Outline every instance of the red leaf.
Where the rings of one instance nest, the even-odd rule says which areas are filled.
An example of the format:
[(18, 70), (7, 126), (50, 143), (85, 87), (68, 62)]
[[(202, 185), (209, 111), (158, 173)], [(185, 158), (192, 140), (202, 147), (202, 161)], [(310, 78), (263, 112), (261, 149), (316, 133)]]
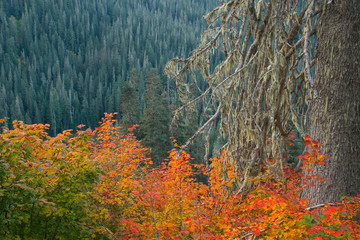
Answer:
[(311, 140), (313, 139), (309, 136), (305, 136), (304, 139), (307, 140)]
[(261, 232), (259, 228), (257, 227), (256, 227), (252, 229), (253, 234), (256, 236), (260, 236), (261, 234)]
[(337, 207), (331, 206), (327, 208), (324, 212), (324, 213), (329, 215), (337, 211)]

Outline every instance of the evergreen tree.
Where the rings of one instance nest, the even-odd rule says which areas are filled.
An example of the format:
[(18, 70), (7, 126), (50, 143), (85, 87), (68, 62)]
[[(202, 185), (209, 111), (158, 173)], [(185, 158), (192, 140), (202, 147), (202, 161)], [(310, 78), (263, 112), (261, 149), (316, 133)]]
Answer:
[(133, 88), (135, 91), (137, 98), (136, 100), (139, 105), (139, 109), (140, 113), (139, 117), (141, 118), (142, 113), (144, 110), (145, 106), (144, 91), (145, 85), (144, 78), (138, 76), (138, 71), (134, 68), (130, 71), (129, 83)]
[[(171, 135), (174, 139), (175, 140), (177, 145), (180, 146), (184, 144), (188, 138), (185, 133), (187, 132), (186, 120), (186, 116), (185, 115), (181, 115), (175, 120), (177, 121), (173, 121), (172, 120), (170, 129), (171, 131)], [(177, 109), (180, 105), (181, 104), (179, 98), (177, 97), (176, 96), (175, 103), (170, 105), (170, 108), (171, 112), (172, 112)]]
[(125, 129), (126, 129), (131, 125), (139, 124), (140, 118), (140, 107), (138, 94), (137, 94), (135, 89), (132, 85), (131, 83), (126, 83), (122, 90), (121, 97), (121, 101), (120, 110), (121, 116), (120, 125)]
[(145, 92), (146, 107), (143, 116), (140, 130), (143, 137), (142, 141), (145, 146), (150, 148), (153, 161), (155, 166), (159, 165), (167, 156), (167, 154), (171, 147), (170, 134), (169, 128), (170, 120), (170, 113), (166, 95), (163, 90), (162, 82), (160, 77), (157, 73), (155, 69), (151, 69), (148, 78), (146, 79)]
[[(315, 52), (316, 59), (315, 74), (315, 88), (319, 93), (320, 99), (311, 99), (309, 106), (309, 120), (308, 131), (309, 135), (323, 143), (325, 152), (332, 159), (324, 166), (316, 166), (310, 174), (319, 174), (331, 183), (319, 183), (314, 187), (304, 190), (303, 197), (307, 197), (316, 203), (330, 202), (339, 200), (341, 195), (356, 196), (360, 193), (360, 120), (360, 73), (359, 69), (360, 55), (359, 41), (360, 37), (360, 2), (356, 0), (347, 1), (333, 1), (320, 16), (317, 28), (317, 40)], [(360, 215), (358, 215), (357, 221), (360, 222)]]

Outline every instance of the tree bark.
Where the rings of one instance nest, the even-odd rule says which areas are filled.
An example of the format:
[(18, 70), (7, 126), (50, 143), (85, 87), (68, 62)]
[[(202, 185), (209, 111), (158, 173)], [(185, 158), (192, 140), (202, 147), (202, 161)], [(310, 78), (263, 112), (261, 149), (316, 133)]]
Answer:
[(315, 51), (316, 69), (315, 76), (316, 86), (320, 99), (311, 101), (309, 105), (309, 117), (308, 132), (311, 137), (323, 143), (325, 154), (332, 159), (324, 166), (316, 167), (313, 172), (329, 180), (329, 184), (322, 183), (304, 191), (301, 197), (309, 198), (316, 204), (320, 203), (338, 201), (342, 195), (353, 196), (360, 194), (360, 125), (359, 121), (360, 115), (360, 0), (340, 0), (329, 3), (319, 20), (317, 42)]

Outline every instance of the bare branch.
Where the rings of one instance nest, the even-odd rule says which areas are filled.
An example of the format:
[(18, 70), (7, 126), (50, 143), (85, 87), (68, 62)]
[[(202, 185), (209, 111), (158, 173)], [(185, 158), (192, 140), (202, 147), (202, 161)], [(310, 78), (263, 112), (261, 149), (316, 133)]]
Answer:
[(221, 107), (221, 103), (220, 103), (214, 115), (204, 124), (197, 130), (193, 136), (189, 138), (183, 146), (178, 150), (178, 151), (177, 155), (178, 159), (184, 149), (187, 148), (198, 135), (203, 132), (203, 131), (211, 122), (215, 120), (218, 116), (220, 112)]
[[(205, 44), (201, 44), (192, 54), (190, 58), (183, 60), (175, 60), (168, 66), (174, 68), (171, 72), (169, 67), (166, 72), (175, 76), (178, 86), (185, 84), (183, 79), (185, 72), (193, 72), (197, 70), (202, 74), (202, 80), (193, 78), (195, 82), (204, 80), (208, 85), (204, 92), (200, 91), (200, 95), (189, 101), (184, 94), (182, 100), (186, 100), (185, 104), (176, 111), (175, 115), (199, 101), (203, 100), (202, 104), (205, 110), (214, 105), (218, 107), (215, 114), (211, 116), (187, 142), (180, 151), (185, 148), (221, 113), (220, 134), (227, 137), (226, 149), (226, 161), (230, 162), (241, 175), (235, 183), (241, 193), (246, 188), (246, 178), (252, 178), (262, 174), (257, 163), (263, 161), (270, 153), (282, 160), (285, 153), (284, 142), (290, 130), (295, 127), (302, 135), (306, 128), (306, 112), (309, 102), (309, 96), (311, 92), (318, 97), (313, 78), (311, 74), (311, 68), (315, 62), (311, 53), (310, 37), (316, 33), (316, 17), (321, 11), (320, 1), (316, 0), (294, 1), (285, 1), (278, 0), (260, 1), (248, 0), (244, 1), (224, 0), (218, 8), (207, 15), (208, 21), (212, 23), (203, 35)], [(216, 49), (223, 52), (225, 58), (213, 68), (210, 64), (210, 59)], [(273, 174), (282, 177), (279, 170), (274, 170)], [(214, 72), (209, 74), (209, 68)]]

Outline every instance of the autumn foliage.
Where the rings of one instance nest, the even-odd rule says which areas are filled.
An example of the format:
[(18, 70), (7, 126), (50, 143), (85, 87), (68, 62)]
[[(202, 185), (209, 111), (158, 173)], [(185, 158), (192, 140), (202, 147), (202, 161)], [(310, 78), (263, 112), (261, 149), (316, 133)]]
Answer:
[[(154, 169), (148, 152), (132, 134), (121, 135), (118, 127), (112, 119), (113, 114), (106, 114), (101, 123), (100, 127), (94, 130), (83, 130), (81, 125), (75, 134), (67, 130), (53, 138), (46, 134), (47, 125), (26, 125), (20, 122), (14, 122), (13, 130), (4, 128), (0, 138), (0, 239), (169, 239), (360, 239), (360, 227), (354, 219), (360, 212), (359, 197), (344, 197), (340, 202), (319, 204), (315, 206), (307, 200), (298, 198), (300, 191), (318, 181), (327, 181), (318, 176), (310, 174), (313, 166), (317, 164), (323, 165), (330, 160), (321, 153), (320, 144), (309, 137), (305, 139), (306, 152), (298, 158), (303, 162), (301, 171), (291, 166), (284, 166), (282, 178), (271, 173), (273, 158), (263, 164), (263, 173), (260, 177), (247, 180), (252, 182), (252, 191), (245, 196), (232, 186), (239, 174), (232, 167), (224, 162), (224, 154), (219, 158), (211, 159), (211, 168), (207, 169), (202, 165), (191, 164), (191, 157), (185, 151), (178, 155), (177, 149), (171, 150), (168, 160)], [(208, 185), (196, 180), (198, 175), (206, 175), (209, 179)]]

